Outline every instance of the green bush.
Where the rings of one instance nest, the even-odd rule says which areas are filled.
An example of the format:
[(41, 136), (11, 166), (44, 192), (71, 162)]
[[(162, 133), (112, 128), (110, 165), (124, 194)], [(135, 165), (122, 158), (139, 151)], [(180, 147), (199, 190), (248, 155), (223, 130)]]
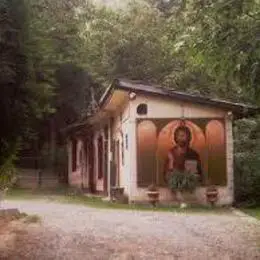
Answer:
[(235, 200), (237, 205), (248, 206), (260, 206), (260, 119), (244, 119), (236, 122), (235, 129), (234, 127), (235, 141), (234, 168), (235, 180)]
[(198, 186), (199, 180), (197, 175), (186, 171), (182, 172), (175, 170), (176, 171), (170, 172), (168, 174), (168, 184), (169, 188), (173, 191), (184, 191), (193, 192), (196, 188)]
[(14, 164), (13, 164), (15, 159), (15, 155), (10, 155), (6, 160), (0, 167), (0, 190), (3, 189), (10, 187), (14, 182), (15, 174), (15, 169)]

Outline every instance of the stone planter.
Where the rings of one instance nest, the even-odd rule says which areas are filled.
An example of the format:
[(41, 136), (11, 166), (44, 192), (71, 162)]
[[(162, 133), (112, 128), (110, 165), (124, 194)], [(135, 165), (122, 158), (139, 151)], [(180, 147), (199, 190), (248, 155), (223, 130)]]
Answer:
[(112, 187), (111, 190), (111, 197), (112, 201), (120, 201), (124, 195), (124, 188), (120, 187)]
[(147, 191), (146, 193), (148, 197), (149, 201), (151, 204), (152, 205), (155, 207), (159, 200), (159, 191)]

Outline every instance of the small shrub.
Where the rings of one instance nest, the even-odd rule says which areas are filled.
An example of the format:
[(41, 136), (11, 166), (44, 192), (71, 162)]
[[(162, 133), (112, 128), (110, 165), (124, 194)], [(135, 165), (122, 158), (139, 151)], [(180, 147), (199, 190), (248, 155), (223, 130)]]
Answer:
[(15, 168), (13, 163), (15, 158), (15, 155), (10, 155), (0, 167), (0, 190), (5, 190), (14, 184), (16, 180), (15, 177)]
[(235, 196), (236, 206), (251, 207), (259, 206), (260, 204), (260, 140), (260, 118), (256, 119), (245, 119), (237, 121), (234, 129), (235, 139), (234, 169), (235, 192)]
[(38, 215), (29, 215), (25, 217), (24, 222), (27, 223), (36, 223), (40, 222), (41, 219), (40, 218)]
[(168, 177), (168, 184), (169, 188), (173, 191), (185, 191), (192, 192), (195, 190), (199, 183), (199, 179), (197, 175), (186, 171), (182, 172), (176, 170), (172, 172), (169, 172)]
[(23, 212), (21, 213), (20, 213), (19, 217), (22, 218), (24, 218), (28, 216), (28, 214)]

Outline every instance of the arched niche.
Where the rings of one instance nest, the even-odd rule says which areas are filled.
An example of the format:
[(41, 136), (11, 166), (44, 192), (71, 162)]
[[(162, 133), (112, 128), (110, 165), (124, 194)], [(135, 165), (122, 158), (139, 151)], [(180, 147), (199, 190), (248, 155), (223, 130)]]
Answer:
[[(156, 153), (158, 165), (158, 178), (161, 185), (165, 184), (163, 177), (164, 175), (164, 167), (167, 157), (169, 150), (173, 148), (176, 144), (173, 137), (175, 131), (179, 126), (183, 124), (183, 121), (177, 119), (173, 120), (164, 126), (158, 135), (157, 144), (157, 148)], [(191, 138), (190, 147), (198, 153), (201, 161), (202, 167), (202, 174), (206, 173), (208, 170), (206, 143), (205, 135), (203, 131), (196, 123), (189, 120), (185, 120), (184, 123), (189, 129), (191, 133)]]
[(226, 173), (226, 153), (225, 130), (223, 122), (222, 122), (218, 120), (212, 120), (207, 124), (206, 129), (206, 135), (208, 155), (208, 176), (209, 180), (212, 184), (219, 185), (225, 185), (226, 183), (227, 178)]
[(157, 129), (155, 125), (152, 121), (148, 120), (143, 120), (138, 123), (137, 128), (137, 170), (138, 174), (137, 178), (138, 186), (146, 186), (156, 181), (156, 157), (157, 135)]

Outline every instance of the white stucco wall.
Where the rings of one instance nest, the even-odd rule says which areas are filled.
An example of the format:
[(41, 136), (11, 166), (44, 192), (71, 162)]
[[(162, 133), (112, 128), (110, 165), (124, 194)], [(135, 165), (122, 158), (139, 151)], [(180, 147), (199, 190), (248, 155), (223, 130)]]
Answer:
[[(187, 118), (217, 118), (215, 117), (221, 118), (225, 117), (225, 111), (215, 108), (203, 106), (198, 104), (186, 103), (170, 99), (155, 97), (137, 94), (136, 99), (131, 101), (130, 106), (131, 119), (142, 118), (179, 118), (183, 116)], [(142, 116), (136, 114), (136, 110), (137, 106), (142, 103), (148, 104), (148, 111), (147, 115), (140, 115)]]
[[(126, 194), (128, 195), (129, 191), (130, 181), (130, 173), (131, 175), (130, 167), (131, 163), (130, 158), (130, 150), (129, 141), (130, 131), (129, 126), (130, 112), (130, 108), (129, 103), (128, 103), (123, 106), (124, 107), (119, 108), (113, 116), (114, 116), (114, 125), (112, 129), (113, 134), (113, 138), (115, 141), (119, 141), (120, 145), (120, 151), (119, 155), (120, 159), (119, 178), (119, 186), (124, 188)], [(124, 145), (123, 147), (124, 149), (124, 164), (122, 161), (122, 147), (121, 145), (123, 141)], [(128, 141), (126, 145), (126, 134)]]
[[(110, 131), (112, 131), (112, 136), (113, 140), (120, 142), (120, 150), (119, 157), (120, 155), (119, 176), (120, 174), (119, 181), (120, 181), (119, 186), (124, 188), (127, 195), (129, 188), (130, 170), (129, 168), (131, 163), (129, 155), (130, 155), (130, 151), (129, 140), (128, 143), (128, 147), (126, 150), (126, 135), (130, 136), (129, 131), (129, 127), (130, 109), (129, 104), (125, 104), (123, 107), (119, 107), (115, 113), (111, 113), (94, 125), (94, 133), (92, 143), (93, 141), (94, 151), (94, 177), (95, 187), (96, 191), (100, 192), (104, 192), (104, 178), (98, 178), (98, 139), (101, 135), (105, 141), (105, 137), (104, 128), (109, 125), (108, 138), (108, 152), (110, 149)], [(79, 154), (84, 144), (82, 138), (77, 138), (77, 167), (75, 171), (72, 171), (72, 142), (68, 140), (67, 144), (68, 154), (68, 159), (69, 185), (73, 187), (80, 188), (82, 187), (82, 180), (83, 182), (83, 187), (88, 189), (89, 181), (89, 167), (88, 156), (86, 156), (84, 149), (84, 163), (80, 164), (79, 159), (80, 155)], [(108, 168), (107, 189), (108, 193), (110, 193), (110, 160), (112, 159), (112, 155), (109, 153), (104, 155), (107, 156), (107, 170)], [(124, 143), (124, 163), (122, 163), (122, 153), (121, 148), (122, 140)], [(114, 123), (112, 128), (110, 128), (110, 119), (112, 116), (114, 119)], [(83, 172), (83, 178), (81, 177)]]
[[(161, 99), (157, 97), (149, 97), (142, 95), (137, 95), (135, 100), (130, 101), (130, 105), (129, 136), (129, 147), (130, 151), (129, 158), (131, 162), (129, 166), (130, 172), (130, 178), (129, 197), (130, 201), (144, 201), (148, 199), (146, 193), (146, 188), (141, 188), (137, 186), (137, 165), (136, 126), (136, 119), (139, 118), (183, 118), (182, 117), (195, 119), (196, 118), (225, 118), (226, 131), (227, 167), (227, 186), (218, 187), (219, 193), (219, 199), (218, 204), (222, 205), (225, 204), (231, 204), (233, 201), (233, 147), (232, 124), (232, 119), (227, 116), (227, 112), (222, 110), (195, 104), (186, 103), (164, 99)], [(168, 188), (160, 188), (160, 200), (165, 201), (170, 201), (174, 198)], [(198, 202), (205, 204), (206, 202), (205, 191), (205, 187), (200, 187), (195, 191)], [(140, 103), (145, 103), (148, 107), (148, 114), (140, 116), (136, 114), (136, 108)]]
[[(130, 173), (129, 166), (130, 162), (129, 157), (129, 149), (130, 148), (126, 149), (125, 142), (125, 137), (127, 133), (129, 136), (128, 123), (130, 116), (130, 109), (129, 104), (124, 104), (124, 106), (117, 108), (116, 112), (110, 114), (103, 120), (98, 124), (100, 125), (95, 125), (94, 136), (94, 145), (96, 146), (95, 153), (95, 159), (96, 157), (94, 171), (96, 182), (96, 191), (104, 191), (104, 178), (98, 180), (98, 156), (97, 141), (99, 136), (102, 135), (105, 139), (104, 132), (104, 128), (107, 124), (109, 126), (108, 137), (108, 151), (110, 151), (110, 131), (112, 131), (112, 137), (114, 141), (119, 141), (120, 145), (119, 162), (120, 160), (119, 169), (119, 186), (124, 188), (127, 195), (129, 187), (129, 177)], [(110, 152), (106, 155), (108, 158), (108, 176), (107, 181), (108, 187), (107, 185), (108, 195), (110, 192), (110, 160), (112, 160), (112, 156)], [(121, 145), (123, 140), (124, 142), (124, 163), (122, 163), (122, 156)], [(112, 117), (114, 118), (114, 123), (112, 128), (110, 125), (110, 118)]]

